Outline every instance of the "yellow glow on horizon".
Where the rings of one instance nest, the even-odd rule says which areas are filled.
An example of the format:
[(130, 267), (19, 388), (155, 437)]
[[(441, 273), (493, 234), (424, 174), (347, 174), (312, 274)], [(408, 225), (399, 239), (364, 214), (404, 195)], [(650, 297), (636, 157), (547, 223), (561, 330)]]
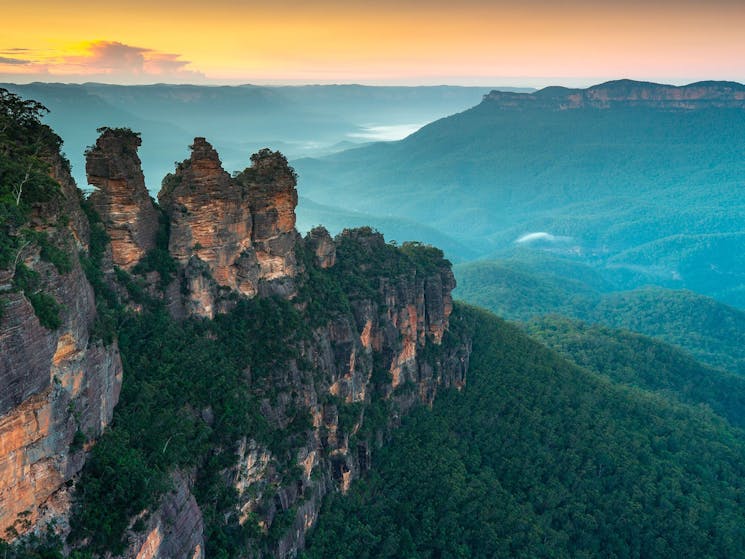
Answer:
[[(200, 72), (206, 80), (290, 80), (337, 79), (341, 81), (417, 78), (423, 76), (590, 76), (667, 75), (729, 74), (731, 79), (745, 79), (745, 35), (741, 30), (745, 6), (725, 0), (720, 4), (685, 3), (679, 10), (672, 4), (637, 3), (630, 7), (623, 3), (591, 3), (580, 0), (563, 5), (535, 0), (520, 5), (473, 0), (457, 4), (434, 1), (430, 3), (409, 2), (401, 6), (392, 3), (280, 1), (274, 8), (259, 3), (216, 0), (212, 3), (164, 1), (152, 6), (141, 0), (130, 0), (126, 5), (76, 0), (62, 4), (43, 0), (32, 10), (17, 4), (4, 8), (4, 19), (13, 23), (4, 28), (0, 49), (28, 48), (27, 65), (0, 64), (0, 73), (29, 73), (34, 69), (54, 75), (95, 74), (100, 68), (84, 66), (97, 42), (118, 43), (147, 50), (147, 57), (189, 62), (178, 66), (178, 72)], [(158, 76), (172, 65), (147, 65), (143, 73)], [(105, 70), (115, 76), (118, 69)]]

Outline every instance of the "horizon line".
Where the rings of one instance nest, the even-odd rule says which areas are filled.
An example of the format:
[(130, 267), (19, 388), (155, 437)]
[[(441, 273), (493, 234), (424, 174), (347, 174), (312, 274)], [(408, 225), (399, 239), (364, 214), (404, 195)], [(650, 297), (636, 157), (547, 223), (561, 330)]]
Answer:
[[(254, 87), (258, 88), (285, 87), (358, 87), (381, 88), (437, 88), (441, 87), (477, 89), (524, 89), (536, 91), (551, 87), (564, 87), (570, 89), (586, 89), (616, 82), (628, 82), (673, 87), (686, 87), (706, 83), (732, 84), (745, 87), (745, 82), (729, 79), (662, 80), (638, 79), (624, 77), (611, 79), (595, 78), (602, 81), (594, 81), (584, 78), (569, 78), (560, 81), (568, 82), (581, 81), (590, 85), (566, 85), (552, 81), (545, 85), (512, 83), (473, 84), (440, 82), (436, 83), (367, 83), (360, 81), (339, 81), (319, 82), (287, 81), (282, 80), (232, 83), (228, 82), (213, 83), (197, 82), (162, 82), (136, 83), (122, 83), (99, 81), (44, 81), (38, 80), (17, 82), (2, 80), (0, 84), (17, 86), (34, 85), (83, 86), (142, 87), (156, 87), (160, 86), (217, 88), (224, 87)], [(502, 78), (507, 81), (518, 80), (521, 78)], [(528, 81), (542, 78), (524, 78)]]

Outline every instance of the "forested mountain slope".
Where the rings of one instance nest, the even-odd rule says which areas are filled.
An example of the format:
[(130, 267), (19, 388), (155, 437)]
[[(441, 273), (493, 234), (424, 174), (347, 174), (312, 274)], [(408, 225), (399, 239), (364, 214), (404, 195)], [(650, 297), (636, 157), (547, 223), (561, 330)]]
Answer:
[(703, 407), (683, 405), (653, 392), (614, 383), (608, 378), (571, 364), (515, 328), (484, 312), (461, 307), (453, 318), (471, 325), (474, 341), (469, 381), (462, 393), (450, 392), (439, 397), (431, 410), (421, 409), (406, 420), (391, 444), (376, 457), (370, 477), (354, 485), (348, 496), (330, 498), (310, 539), (307, 557), (675, 557), (743, 557), (743, 483), (745, 448), (741, 433)]
[(572, 260), (521, 253), (518, 257), (467, 263), (456, 266), (455, 271), (459, 282), (455, 297), (488, 309), (507, 319), (525, 321), (546, 314), (557, 314), (618, 328), (622, 328), (654, 337), (684, 349), (701, 362), (740, 374), (745, 373), (745, 312), (708, 297), (686, 290), (647, 287), (628, 291), (613, 290), (613, 273), (600, 275), (592, 268)]
[(742, 429), (745, 425), (745, 377), (703, 365), (686, 353), (665, 343), (631, 332), (581, 322), (553, 315), (535, 319), (527, 323), (526, 331), (533, 337), (580, 366), (605, 376), (614, 382), (646, 389), (691, 405), (704, 404), (733, 425)]
[(564, 254), (573, 254), (596, 268), (612, 270), (627, 289), (649, 283), (671, 287), (684, 287), (744, 307), (742, 286), (745, 281), (742, 228), (745, 145), (745, 86), (726, 82), (708, 82), (679, 87), (619, 80), (581, 90), (550, 88), (530, 94), (493, 92), (474, 108), (435, 122), (399, 142), (373, 145), (321, 158), (296, 161), (295, 165), (302, 177), (300, 192), (318, 202), (380, 215), (407, 216), (468, 244), (484, 255), (516, 245), (539, 246)]

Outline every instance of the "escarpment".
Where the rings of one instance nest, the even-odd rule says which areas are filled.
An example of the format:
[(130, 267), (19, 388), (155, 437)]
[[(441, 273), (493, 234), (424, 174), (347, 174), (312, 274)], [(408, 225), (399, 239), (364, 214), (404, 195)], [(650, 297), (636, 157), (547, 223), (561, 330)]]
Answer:
[(77, 189), (69, 173), (69, 166), (56, 148), (45, 150), (35, 178), (37, 189), (24, 192), (18, 207), (26, 210), (27, 220), (10, 224), (5, 232), (12, 256), (0, 270), (0, 535), (12, 539), (53, 520), (64, 527), (70, 503), (70, 485), (83, 466), (87, 449), (95, 442), (111, 419), (119, 395), (122, 378), (122, 366), (116, 340), (105, 344), (95, 333), (99, 320), (94, 293), (78, 258), (78, 250), (86, 251), (89, 245), (89, 222), (81, 207)]
[[(251, 166), (231, 177), (222, 167), (218, 154), (204, 138), (195, 138), (190, 156), (165, 178), (156, 206), (146, 194), (136, 154), (138, 135), (105, 130), (87, 159), (90, 182), (99, 188), (89, 199), (101, 219), (76, 214), (59, 228), (59, 243), (71, 257), (71, 268), (63, 274), (42, 259), (39, 247), (28, 246), (21, 261), (44, 274), (46, 288), (64, 307), (61, 326), (52, 331), (40, 324), (23, 292), (9, 290), (0, 328), (4, 385), (12, 388), (0, 394), (0, 495), (4, 525), (41, 529), (47, 517), (67, 518), (73, 500), (69, 545), (103, 556), (134, 558), (297, 556), (328, 492), (344, 491), (370, 468), (371, 456), (414, 405), (430, 405), (440, 390), (464, 386), (472, 347), (468, 334), (450, 326), (455, 280), (440, 250), (415, 243), (387, 244), (382, 235), (368, 228), (347, 230), (334, 237), (319, 226), (302, 238), (295, 229), (296, 177), (283, 155), (265, 149), (251, 157)], [(116, 340), (120, 335), (125, 387), (112, 427), (94, 448), (93, 444), (112, 417), (122, 376)], [(95, 295), (77, 257), (77, 249), (96, 288)], [(89, 451), (89, 466), (77, 478)], [(129, 485), (117, 479), (148, 480)], [(99, 514), (110, 520), (102, 531)], [(112, 243), (101, 247), (104, 231)], [(73, 488), (60, 490), (71, 479)]]
[(524, 93), (493, 91), (484, 97), (485, 102), (496, 105), (503, 109), (519, 109), (540, 108), (554, 110), (579, 109), (583, 108), (604, 109), (623, 107), (650, 108), (670, 110), (695, 110), (711, 108), (745, 108), (745, 86), (739, 83), (718, 81), (698, 82), (682, 86), (675, 86), (629, 80), (617, 80), (593, 86), (586, 89), (573, 89), (562, 87), (548, 87), (530, 94)]

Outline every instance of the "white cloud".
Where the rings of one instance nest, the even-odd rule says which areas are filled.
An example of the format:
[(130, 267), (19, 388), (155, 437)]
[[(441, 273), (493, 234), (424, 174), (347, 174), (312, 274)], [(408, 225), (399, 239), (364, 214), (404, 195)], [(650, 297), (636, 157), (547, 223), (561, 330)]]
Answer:
[(558, 236), (545, 232), (533, 232), (524, 235), (516, 239), (515, 243), (522, 244), (542, 241), (551, 243), (570, 242), (573, 238), (565, 236)]

